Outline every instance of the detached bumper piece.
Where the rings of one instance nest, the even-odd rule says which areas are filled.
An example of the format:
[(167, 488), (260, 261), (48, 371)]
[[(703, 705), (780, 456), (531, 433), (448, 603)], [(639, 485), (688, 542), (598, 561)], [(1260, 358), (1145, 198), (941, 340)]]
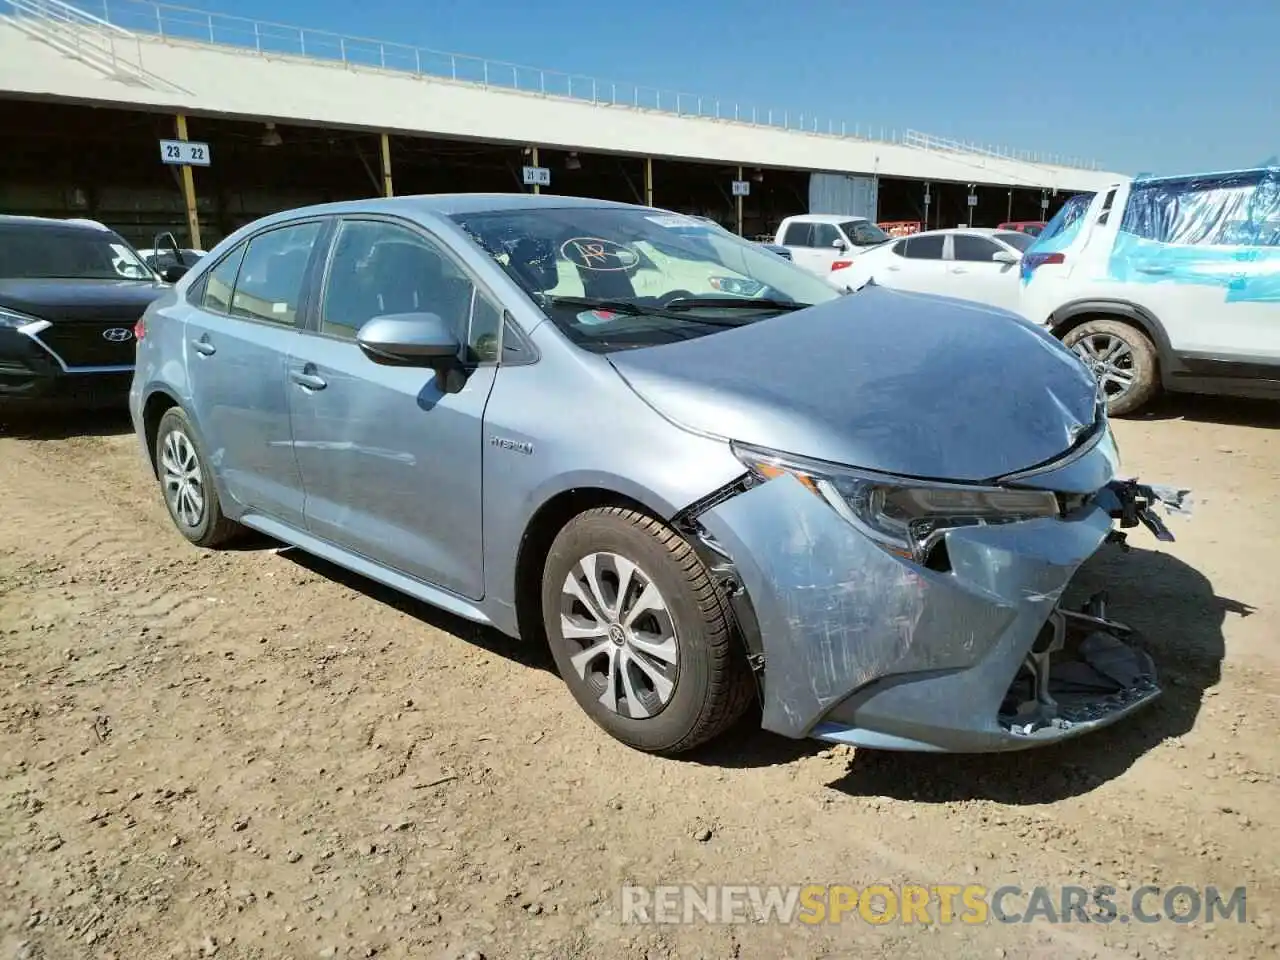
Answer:
[[(1097, 502), (1100, 507), (1107, 510), (1112, 518), (1119, 521), (1121, 528), (1130, 528), (1142, 524), (1161, 542), (1174, 542), (1175, 538), (1165, 525), (1154, 508), (1158, 503), (1171, 512), (1186, 515), (1191, 513), (1190, 491), (1186, 489), (1139, 484), (1136, 480), (1110, 482), (1097, 496)], [(1125, 534), (1115, 532), (1108, 540), (1125, 545)]]
[(1131, 628), (1106, 618), (1106, 593), (1096, 594), (1080, 612), (1056, 609), (1042, 628), (1001, 705), (1000, 720), (1006, 730), (1017, 737), (1057, 739), (1076, 728), (1106, 725), (1156, 699), (1161, 694), (1154, 663), (1147, 653), (1133, 644), (1136, 638)]

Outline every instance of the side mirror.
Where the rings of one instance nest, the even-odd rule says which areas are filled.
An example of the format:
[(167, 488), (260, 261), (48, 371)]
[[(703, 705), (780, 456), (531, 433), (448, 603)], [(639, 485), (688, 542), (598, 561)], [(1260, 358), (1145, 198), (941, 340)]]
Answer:
[(170, 284), (175, 283), (183, 277), (191, 268), (181, 264), (174, 264), (163, 268), (160, 272), (161, 279), (165, 282)]
[(847, 249), (848, 245), (844, 239), (839, 238), (832, 242), (832, 247), (838, 250), (843, 251)]
[(461, 345), (450, 328), (438, 315), (429, 313), (402, 313), (374, 317), (357, 332), (356, 341), (363, 353), (372, 361), (381, 365), (431, 368), (438, 374), (443, 392), (454, 392), (461, 388), (452, 374), (461, 371), (460, 357)]
[(999, 250), (992, 254), (991, 259), (996, 262), (1004, 264), (1017, 264), (1021, 258), (1016, 254), (1012, 252), (1004, 250)]

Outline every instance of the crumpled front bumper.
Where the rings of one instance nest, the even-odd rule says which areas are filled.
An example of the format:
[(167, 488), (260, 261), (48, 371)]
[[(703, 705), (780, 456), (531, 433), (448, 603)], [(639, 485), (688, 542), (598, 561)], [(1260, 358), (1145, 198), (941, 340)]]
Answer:
[[(1009, 705), (1015, 691), (1036, 689), (1026, 683), (1033, 647), (1040, 652), (1039, 665), (1064, 656), (1061, 630), (1053, 637), (1060, 597), (1080, 565), (1110, 536), (1117, 505), (1098, 495), (1062, 518), (955, 529), (946, 535), (950, 571), (934, 571), (894, 556), (870, 541), (791, 476), (782, 476), (721, 501), (696, 518), (717, 549), (730, 558), (758, 627), (762, 673), (763, 727), (781, 734), (890, 749), (959, 752), (986, 752), (1019, 749), (1067, 738), (1113, 723), (1156, 698), (1160, 692), (1149, 659), (1137, 651), (1124, 666), (1123, 689), (1076, 696), (1060, 709), (1032, 703), (1033, 722), (1028, 722), (1028, 703)], [(1125, 645), (1116, 644), (1117, 630), (1100, 641), (1113, 654)], [(1098, 649), (1098, 637), (1084, 642), (1085, 651)]]

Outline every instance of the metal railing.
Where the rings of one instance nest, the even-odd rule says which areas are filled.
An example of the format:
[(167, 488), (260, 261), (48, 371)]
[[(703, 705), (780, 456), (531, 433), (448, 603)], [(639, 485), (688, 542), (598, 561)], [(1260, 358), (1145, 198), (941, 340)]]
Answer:
[(0, 0), (0, 4), (7, 5), (11, 14), (9, 21), (21, 31), (117, 79), (147, 86), (185, 92), (181, 87), (147, 70), (142, 63), (143, 42), (141, 38), (118, 25), (87, 12), (79, 7), (57, 0)]
[[(1097, 162), (1002, 147), (980, 147), (908, 130), (903, 132), (817, 117), (813, 113), (743, 105), (712, 96), (668, 90), (390, 42), (211, 12), (147, 0), (77, 0), (83, 14), (99, 22), (121, 28), (140, 36), (239, 48), (263, 55), (291, 56), (330, 61), (351, 69), (385, 70), (595, 104), (606, 107), (641, 110), (807, 133), (813, 135), (889, 143), (925, 150), (966, 154), (976, 159), (987, 158), (1098, 169)], [(58, 0), (0, 0), (14, 6), (67, 6)]]
[(1085, 169), (1099, 169), (1096, 161), (1054, 154), (1040, 154), (1028, 151), (1011, 151), (995, 146), (986, 146), (965, 141), (958, 141), (912, 130), (906, 130), (903, 136), (901, 144), (926, 150), (960, 153), (1009, 160), (1014, 160)]

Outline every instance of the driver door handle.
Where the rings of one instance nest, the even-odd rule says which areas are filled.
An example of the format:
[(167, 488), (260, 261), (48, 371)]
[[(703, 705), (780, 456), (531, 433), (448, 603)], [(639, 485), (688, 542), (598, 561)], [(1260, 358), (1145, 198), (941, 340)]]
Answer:
[(955, 274), (964, 274), (968, 272), (967, 268), (959, 267), (955, 267), (950, 271)]
[(207, 338), (204, 337), (190, 341), (192, 348), (199, 354), (205, 356), (211, 356), (216, 352), (216, 348)]
[(290, 376), (293, 382), (307, 389), (315, 391), (324, 389), (327, 385), (327, 381), (315, 374), (306, 371), (313, 368), (305, 368), (301, 370), (294, 370), (290, 372)]

